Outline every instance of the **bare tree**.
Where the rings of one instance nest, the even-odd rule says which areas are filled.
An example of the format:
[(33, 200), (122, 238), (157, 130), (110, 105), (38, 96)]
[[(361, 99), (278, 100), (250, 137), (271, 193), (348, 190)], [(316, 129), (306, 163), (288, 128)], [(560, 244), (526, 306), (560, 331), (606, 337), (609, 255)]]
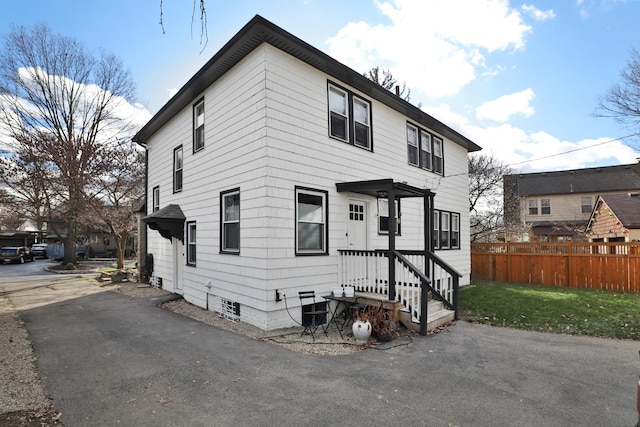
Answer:
[(101, 177), (114, 167), (110, 160), (119, 148), (119, 140), (133, 131), (127, 115), (120, 110), (134, 94), (134, 85), (130, 74), (119, 59), (112, 54), (101, 52), (96, 56), (87, 51), (81, 43), (69, 37), (53, 34), (48, 26), (40, 25), (30, 29), (15, 26), (6, 38), (3, 51), (0, 55), (0, 123), (8, 137), (7, 145), (14, 159), (28, 160), (23, 156), (32, 156), (29, 160), (41, 166), (49, 200), (66, 209), (67, 227), (64, 263), (75, 262), (75, 249), (77, 224), (88, 202), (96, 198), (102, 190)]
[(471, 221), (471, 241), (486, 240), (497, 233), (503, 224), (503, 217), (502, 190), (503, 176), (510, 173), (510, 169), (492, 155), (477, 154), (469, 156), (469, 205)]
[[(362, 74), (367, 78), (388, 90), (394, 92), (396, 89), (397, 79), (393, 77), (393, 76), (389, 70), (379, 69), (381, 68), (377, 66)], [(402, 87), (399, 91), (399, 96), (408, 102), (410, 101), (410, 89), (406, 87), (406, 85), (403, 81)]]
[(636, 128), (640, 127), (640, 52), (636, 49), (632, 49), (626, 67), (620, 73), (621, 81), (611, 86), (608, 92), (598, 99), (598, 104), (595, 115), (598, 117), (605, 117), (614, 118), (618, 123), (632, 128)]
[(93, 205), (100, 219), (101, 227), (113, 237), (117, 252), (117, 268), (123, 268), (125, 252), (128, 239), (137, 229), (137, 219), (136, 215), (137, 205), (144, 195), (144, 182), (145, 176), (144, 153), (138, 146), (131, 142), (122, 142), (120, 150), (114, 153), (114, 158), (112, 159), (113, 169), (102, 177), (103, 181), (102, 190), (99, 197), (95, 199)]
[[(203, 51), (208, 42), (208, 35), (207, 14), (206, 9), (205, 0), (193, 0), (193, 9), (191, 25), (193, 31), (193, 24), (195, 20), (196, 13), (199, 13), (200, 19), (200, 45), (204, 42)], [(163, 17), (164, 13), (163, 0), (160, 0), (160, 19), (159, 23), (161, 27), (163, 35), (165, 33), (164, 22)]]

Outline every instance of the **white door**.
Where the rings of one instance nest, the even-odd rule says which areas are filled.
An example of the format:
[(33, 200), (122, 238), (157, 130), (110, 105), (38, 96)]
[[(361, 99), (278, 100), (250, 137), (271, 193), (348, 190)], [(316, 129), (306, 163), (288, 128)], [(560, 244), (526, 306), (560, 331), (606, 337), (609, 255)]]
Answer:
[(353, 250), (368, 250), (367, 217), (367, 203), (362, 201), (350, 200), (349, 203), (348, 231), (347, 230), (348, 244), (348, 249)]
[(176, 292), (182, 293), (183, 289), (183, 280), (184, 262), (185, 264), (184, 255), (184, 246), (182, 242), (173, 236), (172, 240), (173, 256), (173, 287)]

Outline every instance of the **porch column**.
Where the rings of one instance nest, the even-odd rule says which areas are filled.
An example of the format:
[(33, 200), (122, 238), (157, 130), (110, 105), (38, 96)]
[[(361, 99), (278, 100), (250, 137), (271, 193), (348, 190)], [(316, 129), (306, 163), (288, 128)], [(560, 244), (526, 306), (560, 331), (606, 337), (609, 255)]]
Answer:
[(389, 251), (388, 256), (388, 264), (389, 262), (388, 270), (389, 274), (388, 281), (388, 297), (389, 301), (395, 301), (396, 297), (395, 286), (395, 260), (394, 256), (395, 246), (395, 238), (397, 227), (397, 221), (395, 211), (395, 193), (393, 185), (390, 185), (387, 193), (388, 205), (389, 230), (388, 237), (389, 235), (388, 248)]

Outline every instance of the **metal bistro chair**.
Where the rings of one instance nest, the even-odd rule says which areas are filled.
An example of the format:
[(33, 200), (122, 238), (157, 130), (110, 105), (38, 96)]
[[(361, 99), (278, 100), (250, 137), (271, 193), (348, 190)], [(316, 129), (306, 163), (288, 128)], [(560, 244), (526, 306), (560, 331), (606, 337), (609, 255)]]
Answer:
[(322, 327), (324, 334), (327, 335), (327, 323), (329, 312), (328, 305), (324, 302), (317, 302), (315, 298), (315, 291), (301, 291), (299, 294), (301, 304), (302, 316), (302, 325), (304, 329), (301, 334), (301, 336), (308, 331), (312, 336), (312, 337), (315, 342), (315, 335), (314, 335), (318, 328)]

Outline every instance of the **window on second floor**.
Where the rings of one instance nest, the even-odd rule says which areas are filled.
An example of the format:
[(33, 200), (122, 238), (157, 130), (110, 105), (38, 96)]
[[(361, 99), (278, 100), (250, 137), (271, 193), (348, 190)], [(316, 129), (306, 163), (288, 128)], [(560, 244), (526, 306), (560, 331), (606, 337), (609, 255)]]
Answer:
[(529, 199), (528, 202), (528, 214), (531, 215), (538, 215), (538, 203), (537, 199)]
[(408, 160), (408, 164), (439, 174), (443, 174), (443, 143), (442, 139), (432, 135), (420, 128), (411, 124), (407, 124), (407, 138)]
[(222, 193), (221, 194), (221, 252), (226, 253), (240, 253), (240, 193), (239, 188)]
[(582, 197), (581, 200), (581, 213), (586, 214), (590, 214), (592, 210), (593, 206), (592, 205), (592, 199), (589, 195), (589, 197)]
[(152, 193), (152, 199), (153, 197), (152, 204), (152, 211), (155, 212), (159, 210), (160, 202), (160, 191), (159, 186), (157, 186), (153, 188)]
[(366, 100), (345, 89), (340, 88), (330, 83), (328, 86), (329, 110), (329, 135), (344, 142), (369, 150), (372, 150), (371, 108), (371, 104)]
[(204, 99), (202, 99), (193, 106), (193, 152), (196, 152), (204, 148), (205, 142), (204, 138), (205, 122), (205, 116)]
[(551, 213), (551, 203), (550, 199), (541, 199), (541, 215), (550, 215)]
[(173, 187), (174, 193), (182, 190), (183, 186), (183, 149), (181, 144), (180, 146), (174, 149), (173, 162)]

